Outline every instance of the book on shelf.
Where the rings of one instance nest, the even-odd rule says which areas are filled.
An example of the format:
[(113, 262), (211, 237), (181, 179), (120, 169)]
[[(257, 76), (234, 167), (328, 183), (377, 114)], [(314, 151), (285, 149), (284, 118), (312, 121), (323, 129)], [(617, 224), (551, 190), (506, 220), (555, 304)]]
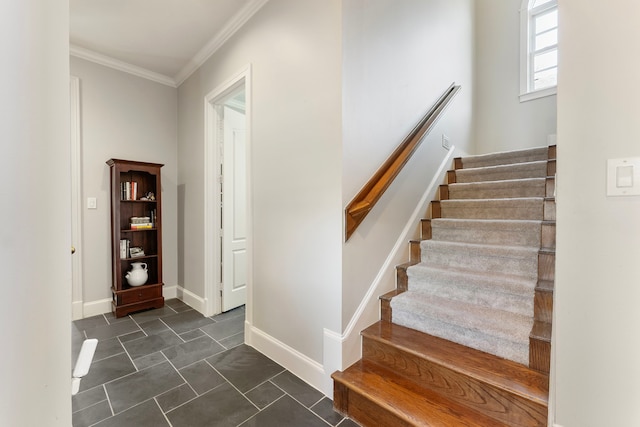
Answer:
[(130, 242), (129, 239), (121, 239), (120, 242), (120, 255), (121, 259), (125, 259), (129, 257)]
[(148, 222), (150, 223), (132, 223), (130, 224), (130, 228), (131, 230), (135, 230), (152, 229), (153, 227), (152, 223)]
[(149, 229), (153, 228), (153, 224), (151, 220), (151, 217), (145, 217), (131, 217), (130, 220), (130, 229), (134, 230), (145, 229)]
[(122, 181), (121, 184), (121, 200), (136, 200), (138, 199), (137, 195), (138, 191), (138, 183), (134, 181)]

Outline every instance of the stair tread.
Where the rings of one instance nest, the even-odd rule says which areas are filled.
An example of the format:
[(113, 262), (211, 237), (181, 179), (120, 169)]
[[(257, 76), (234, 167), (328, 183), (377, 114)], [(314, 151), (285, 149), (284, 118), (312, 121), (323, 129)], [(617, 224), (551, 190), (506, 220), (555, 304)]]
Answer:
[(461, 158), (461, 162), (464, 168), (465, 163), (468, 165), (475, 163), (487, 163), (485, 162), (503, 164), (513, 162), (513, 159), (527, 158), (531, 158), (539, 160), (546, 160), (549, 156), (549, 148), (545, 146), (537, 147), (491, 153), (465, 156)]
[(445, 427), (452, 426), (466, 426), (507, 427), (507, 424), (502, 423), (470, 409), (435, 392), (419, 386), (394, 372), (377, 364), (360, 360), (343, 372), (334, 373), (332, 377), (336, 381), (340, 382), (350, 389), (355, 391), (406, 422), (408, 425), (419, 426)]
[(388, 322), (379, 321), (363, 331), (362, 335), (372, 339), (388, 342), (393, 342), (394, 346), (425, 359), (441, 365), (493, 386), (510, 392), (546, 406), (548, 401), (548, 375), (531, 369), (518, 363), (408, 328)]

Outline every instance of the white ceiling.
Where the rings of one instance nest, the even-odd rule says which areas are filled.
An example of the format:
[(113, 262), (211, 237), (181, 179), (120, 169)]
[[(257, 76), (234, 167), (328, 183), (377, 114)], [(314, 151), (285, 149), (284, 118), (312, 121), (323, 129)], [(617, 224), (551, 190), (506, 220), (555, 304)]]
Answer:
[(259, 9), (268, 0), (70, 0), (70, 54), (145, 77), (172, 86), (178, 86)]

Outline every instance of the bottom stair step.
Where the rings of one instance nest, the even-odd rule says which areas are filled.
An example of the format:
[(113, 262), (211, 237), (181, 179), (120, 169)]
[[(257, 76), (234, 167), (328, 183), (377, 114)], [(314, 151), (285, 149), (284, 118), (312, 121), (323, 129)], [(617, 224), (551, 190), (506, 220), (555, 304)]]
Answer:
[(336, 410), (348, 416), (365, 427), (394, 427), (423, 426), (444, 427), (463, 426), (508, 427), (508, 425), (497, 421), (463, 406), (442, 396), (435, 392), (425, 389), (385, 368), (367, 361), (359, 361), (343, 372), (334, 373), (334, 405)]
[[(367, 426), (486, 426), (539, 427), (547, 425), (549, 376), (517, 363), (389, 322), (379, 321), (362, 331), (362, 360), (342, 372), (334, 372), (334, 405), (336, 410)], [(452, 417), (459, 417), (449, 424), (444, 421)]]

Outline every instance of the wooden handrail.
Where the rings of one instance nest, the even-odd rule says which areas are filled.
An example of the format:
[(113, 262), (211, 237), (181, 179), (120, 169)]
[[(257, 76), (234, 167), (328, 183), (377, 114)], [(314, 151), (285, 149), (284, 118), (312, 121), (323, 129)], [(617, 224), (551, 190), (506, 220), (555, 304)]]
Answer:
[(456, 94), (460, 90), (460, 86), (453, 83), (436, 102), (415, 127), (377, 171), (345, 209), (345, 240), (348, 240), (356, 229), (400, 172), (422, 141), (424, 137), (431, 129)]

